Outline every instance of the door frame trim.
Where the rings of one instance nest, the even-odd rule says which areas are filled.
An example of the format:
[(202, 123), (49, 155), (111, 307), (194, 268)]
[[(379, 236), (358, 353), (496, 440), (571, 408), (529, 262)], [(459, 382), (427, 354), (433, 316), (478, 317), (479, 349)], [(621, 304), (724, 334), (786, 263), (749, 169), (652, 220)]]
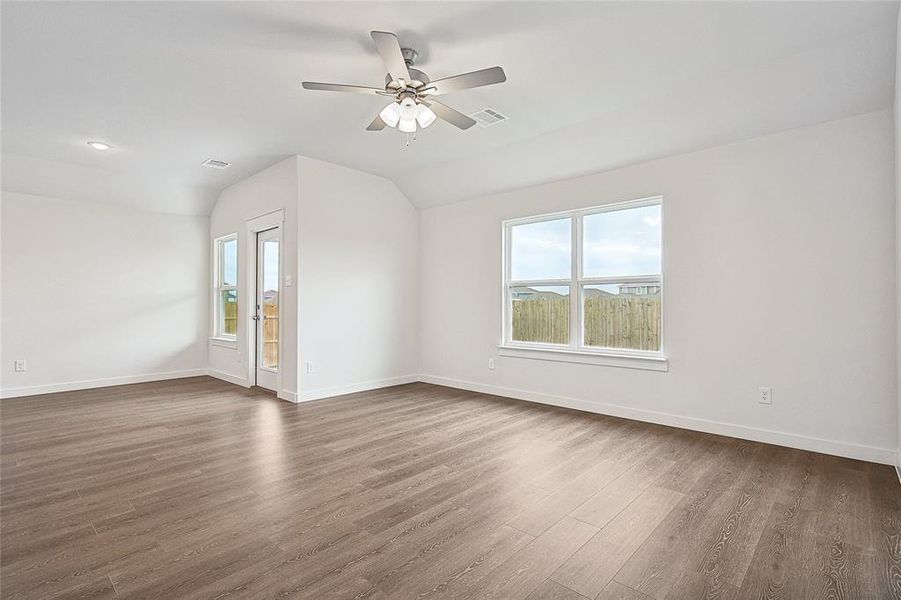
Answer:
[[(245, 242), (248, 249), (245, 253), (245, 271), (247, 275), (241, 289), (246, 302), (245, 319), (245, 326), (248, 333), (244, 350), (248, 369), (247, 376), (248, 385), (253, 387), (257, 384), (256, 380), (257, 354), (256, 350), (257, 338), (257, 331), (256, 322), (252, 319), (256, 302), (257, 272), (257, 241), (256, 236), (259, 232), (277, 228), (279, 232), (279, 240), (283, 240), (284, 218), (284, 209), (278, 209), (246, 220)], [(283, 285), (284, 244), (279, 243), (279, 286), (280, 296)], [(284, 330), (284, 321), (280, 313), (278, 351), (280, 357), (284, 356), (283, 350)], [(277, 373), (277, 384), (276, 395), (281, 398), (284, 392), (282, 378), (283, 369), (281, 363)]]

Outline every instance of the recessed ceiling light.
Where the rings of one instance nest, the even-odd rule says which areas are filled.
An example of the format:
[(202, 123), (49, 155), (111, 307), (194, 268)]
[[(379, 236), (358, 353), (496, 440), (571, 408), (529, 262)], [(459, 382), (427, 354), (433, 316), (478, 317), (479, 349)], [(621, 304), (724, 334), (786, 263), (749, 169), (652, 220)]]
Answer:
[(87, 141), (87, 145), (96, 150), (104, 151), (113, 148), (110, 144), (100, 141)]

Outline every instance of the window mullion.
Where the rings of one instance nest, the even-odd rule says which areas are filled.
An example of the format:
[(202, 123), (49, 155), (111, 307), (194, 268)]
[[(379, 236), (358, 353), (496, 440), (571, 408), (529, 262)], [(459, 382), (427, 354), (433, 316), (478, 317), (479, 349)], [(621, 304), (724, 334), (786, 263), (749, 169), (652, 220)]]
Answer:
[(218, 239), (216, 243), (215, 297), (214, 304), (214, 316), (215, 320), (214, 327), (215, 336), (220, 337), (224, 335), (224, 308), (222, 305), (222, 297), (221, 286), (224, 281), (223, 271), (224, 269), (224, 243), (222, 239)]
[(661, 279), (661, 274), (651, 274), (653, 275), (629, 276), (596, 277), (580, 279), (580, 283), (584, 285), (599, 285), (625, 283), (660, 283)]
[(509, 287), (521, 287), (544, 286), (569, 286), (573, 281), (569, 278), (565, 279), (528, 280), (514, 281), (507, 282)]
[(580, 347), (581, 329), (581, 291), (578, 280), (581, 276), (581, 215), (577, 213), (571, 217), (571, 270), (570, 293), (570, 348), (576, 348)]
[(512, 341), (512, 315), (513, 311), (512, 300), (511, 287), (510, 283), (512, 270), (512, 258), (511, 254), (512, 238), (511, 225), (505, 225), (503, 231), (503, 278), (504, 284), (503, 288), (502, 333), (503, 342), (506, 343)]

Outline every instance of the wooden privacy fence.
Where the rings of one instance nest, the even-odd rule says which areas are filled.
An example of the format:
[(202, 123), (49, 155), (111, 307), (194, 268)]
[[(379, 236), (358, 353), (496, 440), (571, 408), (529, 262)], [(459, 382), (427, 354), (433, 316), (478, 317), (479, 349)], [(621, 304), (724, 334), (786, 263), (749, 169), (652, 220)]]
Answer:
[[(645, 350), (660, 350), (660, 296), (614, 296), (616, 297), (590, 298), (585, 300), (584, 317), (585, 344), (591, 346)], [(569, 340), (570, 314), (569, 298), (534, 298), (513, 301), (513, 340), (563, 344), (567, 344)]]
[[(273, 367), (278, 366), (278, 328), (278, 305), (274, 303), (267, 303), (262, 306), (264, 319), (263, 328), (264, 344), (263, 342), (263, 365)], [(237, 331), (237, 303), (225, 303), (224, 308), (224, 332), (234, 335)]]
[(267, 303), (263, 305), (263, 365), (269, 367), (278, 367), (279, 314), (278, 305), (273, 303)]
[(236, 335), (237, 331), (237, 302), (226, 302), (222, 305), (224, 308), (224, 312), (223, 333), (231, 335)]

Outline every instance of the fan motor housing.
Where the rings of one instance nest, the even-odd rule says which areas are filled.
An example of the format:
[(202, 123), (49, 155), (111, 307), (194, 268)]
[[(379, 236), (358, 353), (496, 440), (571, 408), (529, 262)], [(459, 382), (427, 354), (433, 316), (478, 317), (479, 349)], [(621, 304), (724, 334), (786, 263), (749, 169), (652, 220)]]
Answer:
[[(411, 80), (406, 82), (406, 88), (410, 88), (417, 89), (429, 83), (430, 79), (425, 73), (412, 67), (418, 57), (418, 53), (414, 48), (404, 47), (400, 51), (410, 74)], [(392, 78), (390, 74), (387, 74), (385, 79), (386, 83), (385, 90), (391, 93), (398, 93), (401, 89), (400, 83)]]
[[(408, 88), (418, 88), (424, 86), (430, 82), (428, 75), (421, 71), (411, 67), (407, 67), (411, 77), (411, 81), (406, 82)], [(385, 78), (386, 84), (385, 88), (387, 92), (395, 93), (399, 91), (400, 87), (399, 83), (392, 78), (390, 74), (387, 74)]]
[(408, 67), (413, 66), (418, 56), (418, 52), (412, 48), (405, 47), (401, 49), (401, 53), (404, 60)]

